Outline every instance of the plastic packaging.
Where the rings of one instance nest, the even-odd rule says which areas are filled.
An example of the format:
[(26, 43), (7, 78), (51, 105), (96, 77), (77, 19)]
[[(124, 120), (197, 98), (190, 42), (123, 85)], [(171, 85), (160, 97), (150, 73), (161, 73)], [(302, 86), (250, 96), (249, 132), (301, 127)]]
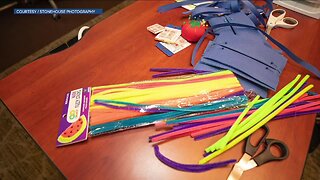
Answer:
[(238, 80), (231, 71), (221, 71), (216, 73), (182, 76), (166, 79), (161, 79), (106, 86), (93, 87), (90, 106), (90, 112), (91, 116), (90, 123), (90, 135), (96, 135), (103, 133), (111, 132), (153, 124), (162, 120), (195, 115), (195, 114), (228, 109), (246, 105), (248, 99), (245, 94)]

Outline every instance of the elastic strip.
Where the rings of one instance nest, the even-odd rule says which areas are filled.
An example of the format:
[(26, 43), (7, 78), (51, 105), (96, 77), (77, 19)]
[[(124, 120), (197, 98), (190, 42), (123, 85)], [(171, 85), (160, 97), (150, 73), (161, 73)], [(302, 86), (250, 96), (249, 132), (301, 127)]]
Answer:
[(264, 19), (257, 10), (255, 6), (250, 2), (246, 0), (242, 0), (243, 4), (250, 9), (250, 10), (259, 20), (261, 24), (265, 27), (266, 27), (266, 24)]
[(240, 5), (238, 0), (231, 0), (230, 3), (230, 8), (232, 12), (239, 12), (240, 10)]
[(204, 14), (208, 15), (211, 14), (217, 14), (215, 15), (219, 14), (223, 13), (223, 14), (227, 13), (228, 15), (230, 12), (230, 11), (223, 8), (206, 7), (199, 7), (195, 8), (195, 9), (191, 11), (192, 15), (193, 18), (197, 18), (202, 16)]
[(195, 65), (195, 61), (196, 55), (198, 51), (198, 50), (206, 37), (208, 34), (210, 30), (210, 28), (207, 28), (205, 32), (201, 37), (195, 46), (195, 48), (193, 50), (191, 62), (192, 67), (193, 66)]

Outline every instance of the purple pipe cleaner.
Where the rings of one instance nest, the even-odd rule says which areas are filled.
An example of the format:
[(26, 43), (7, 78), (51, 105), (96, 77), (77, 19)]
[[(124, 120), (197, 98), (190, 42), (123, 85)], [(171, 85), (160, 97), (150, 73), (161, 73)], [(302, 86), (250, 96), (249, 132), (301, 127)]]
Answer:
[(191, 69), (179, 68), (151, 68), (150, 71), (158, 72), (162, 72), (163, 73), (156, 74), (152, 76), (154, 78), (170, 76), (180, 75), (187, 74), (193, 74), (208, 73), (208, 71), (198, 70)]
[(189, 172), (193, 172), (197, 173), (202, 172), (213, 169), (221, 167), (224, 167), (232, 163), (236, 163), (236, 159), (232, 159), (230, 160), (207, 164), (203, 165), (195, 164), (184, 164), (178, 163), (169, 159), (160, 153), (158, 145), (154, 145), (154, 149), (155, 155), (159, 160), (168, 166), (177, 170)]

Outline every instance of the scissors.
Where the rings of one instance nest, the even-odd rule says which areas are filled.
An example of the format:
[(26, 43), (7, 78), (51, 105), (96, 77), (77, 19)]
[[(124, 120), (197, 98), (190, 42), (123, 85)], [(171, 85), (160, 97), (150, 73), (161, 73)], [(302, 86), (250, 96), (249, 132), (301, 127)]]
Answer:
[(288, 29), (293, 28), (298, 25), (298, 21), (296, 19), (289, 17), (285, 17), (286, 13), (287, 12), (283, 9), (275, 9), (270, 13), (269, 18), (267, 22), (267, 26), (266, 33), (269, 35), (271, 31), (274, 27), (280, 27)]
[[(268, 162), (273, 161), (279, 161), (283, 160), (287, 158), (289, 154), (289, 150), (287, 146), (281, 141), (274, 139), (268, 139), (267, 137), (269, 133), (269, 129), (266, 125), (262, 127), (264, 130), (264, 134), (257, 145), (257, 146), (252, 145), (250, 141), (251, 137), (251, 135), (248, 137), (246, 141), (245, 152), (240, 160), (234, 166), (232, 170), (229, 175), (228, 180), (239, 180), (244, 171), (249, 170), (257, 166), (259, 166)], [(280, 156), (274, 156), (270, 150), (271, 146), (276, 146), (280, 150), (281, 154)], [(266, 146), (264, 150), (259, 154), (255, 155), (261, 145), (262, 145), (265, 144)]]

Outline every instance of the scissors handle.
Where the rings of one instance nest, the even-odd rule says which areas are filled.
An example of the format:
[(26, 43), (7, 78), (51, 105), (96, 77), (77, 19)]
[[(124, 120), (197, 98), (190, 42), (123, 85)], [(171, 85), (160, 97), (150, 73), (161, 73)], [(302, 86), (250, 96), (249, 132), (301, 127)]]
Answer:
[(248, 136), (247, 140), (246, 141), (245, 152), (251, 156), (251, 157), (254, 156), (254, 155), (257, 151), (260, 146), (264, 143), (265, 143), (267, 137), (269, 133), (269, 127), (266, 125), (262, 126), (262, 127), (264, 130), (264, 134), (259, 141), (259, 142), (256, 146), (252, 145), (250, 140), (252, 135)]
[[(273, 139), (266, 139), (266, 142), (267, 146), (265, 150), (257, 156), (252, 159), (256, 162), (256, 164), (259, 166), (268, 162), (273, 161), (278, 161), (283, 160), (287, 158), (289, 154), (289, 150), (287, 146), (281, 141)], [(270, 149), (272, 146), (276, 146), (280, 148), (281, 154), (279, 157), (273, 155)]]
[(288, 28), (286, 29), (293, 28), (298, 25), (298, 21), (296, 19), (289, 17), (284, 17), (284, 18), (277, 22), (275, 26), (277, 27)]
[(270, 14), (267, 22), (267, 26), (271, 27), (273, 28), (279, 20), (283, 19), (285, 17), (286, 11), (283, 9), (274, 9)]
[(291, 28), (292, 28), (298, 25), (298, 21), (296, 19), (289, 17), (285, 17), (286, 13), (287, 12), (283, 9), (274, 9), (270, 14), (267, 24), (267, 25), (269, 29), (269, 34), (273, 27)]

